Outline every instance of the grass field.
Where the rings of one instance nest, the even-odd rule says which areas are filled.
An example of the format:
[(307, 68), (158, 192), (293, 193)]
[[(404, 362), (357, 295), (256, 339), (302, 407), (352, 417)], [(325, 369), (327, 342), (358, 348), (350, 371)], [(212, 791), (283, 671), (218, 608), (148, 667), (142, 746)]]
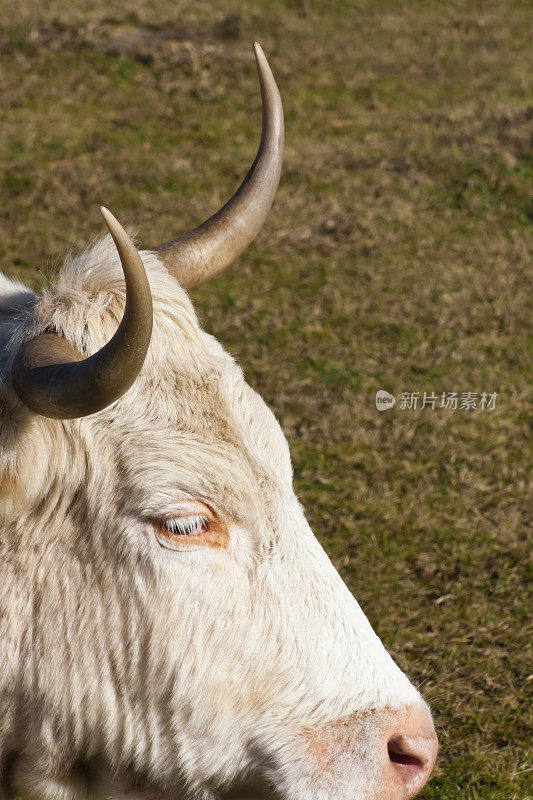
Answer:
[[(257, 146), (261, 110), (250, 42), (261, 41), (278, 80), (286, 111), (286, 162), (277, 200), (262, 235), (233, 268), (193, 294), (203, 322), (242, 363), (250, 383), (260, 391), (279, 418), (291, 444), (297, 490), (317, 534), (397, 661), (423, 688), (435, 714), (442, 748), (433, 780), (420, 796), (426, 800), (525, 800), (531, 797), (531, 605), (526, 572), (531, 550), (530, 438), (532, 368), (531, 305), (532, 52), (530, 7), (520, 0), (430, 2), (389, 0), (206, 2), (92, 0), (51, 0), (47, 3), (1, 0), (0, 21), (2, 124), (0, 128), (2, 270), (38, 286), (59, 267), (66, 251), (103, 231), (97, 205), (105, 202), (148, 248), (200, 222), (228, 197), (246, 171)], [(442, 392), (497, 392), (496, 409), (439, 409)], [(401, 409), (401, 392), (437, 393), (437, 408)], [(373, 397), (383, 387), (397, 396), (396, 407), (380, 414)]]

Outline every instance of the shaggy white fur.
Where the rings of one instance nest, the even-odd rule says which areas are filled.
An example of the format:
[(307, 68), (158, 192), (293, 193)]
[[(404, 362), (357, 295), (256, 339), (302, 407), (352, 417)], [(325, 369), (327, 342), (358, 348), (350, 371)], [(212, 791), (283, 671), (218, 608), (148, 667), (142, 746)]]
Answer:
[[(131, 389), (108, 409), (83, 419), (60, 421), (35, 416), (19, 402), (10, 387), (10, 366), (16, 346), (25, 339), (52, 327), (85, 354), (94, 353), (111, 338), (123, 314), (125, 289), (119, 261), (109, 236), (69, 263), (41, 297), (0, 276), (0, 782), (5, 796), (41, 800), (202, 798), (271, 796), (273, 791), (286, 800), (390, 800), (407, 796), (405, 787), (383, 777), (388, 761), (385, 735), (408, 710), (425, 708), (418, 692), (395, 665), (313, 535), (293, 491), (289, 450), (277, 421), (218, 342), (200, 329), (189, 298), (152, 253), (142, 252), (154, 300), (154, 332), (145, 365)], [(172, 550), (159, 546), (152, 521), (171, 517), (184, 499), (201, 500), (228, 526), (228, 546)]]

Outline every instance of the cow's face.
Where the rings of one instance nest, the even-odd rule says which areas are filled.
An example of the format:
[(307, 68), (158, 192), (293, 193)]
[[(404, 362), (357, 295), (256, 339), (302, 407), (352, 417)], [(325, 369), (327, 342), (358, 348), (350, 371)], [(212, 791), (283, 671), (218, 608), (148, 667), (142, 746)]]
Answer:
[[(54, 595), (59, 562), (75, 596), (77, 620), (69, 618), (74, 602), (43, 610), (42, 626), (51, 633), (40, 679), (45, 692), (73, 693), (56, 680), (69, 656), (84, 676), (85, 703), (73, 696), (88, 753), (100, 749), (117, 765), (131, 765), (151, 786), (169, 785), (215, 793), (243, 783), (254, 797), (262, 780), (278, 789), (281, 798), (344, 800), (407, 797), (425, 781), (434, 761), (435, 739), (429, 713), (419, 694), (390, 658), (311, 531), (292, 488), (292, 472), (286, 439), (272, 413), (244, 380), (240, 369), (213, 338), (201, 332), (186, 294), (153, 256), (144, 254), (154, 306), (154, 328), (146, 362), (133, 387), (111, 407), (80, 420), (60, 422), (32, 414), (26, 421), (29, 514), (20, 516), (20, 526), (34, 538), (37, 529), (49, 569), (47, 594)], [(123, 306), (118, 258), (109, 238), (63, 272), (56, 288), (46, 291), (32, 312), (31, 327), (58, 331), (73, 344), (97, 352), (113, 334)], [(34, 465), (35, 442), (46, 449)], [(57, 641), (57, 629), (65, 631), (64, 640)], [(49, 464), (62, 464), (55, 473)]]
[[(391, 659), (309, 528), (292, 487), (292, 473), (287, 443), (272, 413), (243, 379), (242, 372), (214, 339), (201, 331), (185, 291), (168, 272), (165, 255), (143, 254), (153, 305), (153, 330), (146, 343), (147, 357), (131, 388), (103, 409), (82, 418), (59, 421), (18, 407), (18, 426), (25, 431), (15, 471), (26, 506), (18, 509), (16, 529), (28, 546), (38, 548), (43, 569), (40, 588), (53, 601), (39, 608), (41, 671), (39, 681), (41, 706), (31, 711), (43, 724), (35, 739), (44, 750), (51, 735), (46, 713), (53, 710), (56, 748), (76, 753), (75, 761), (91, 763), (90, 790), (132, 780), (137, 797), (279, 797), (288, 800), (397, 800), (413, 796), (426, 781), (436, 757), (436, 740), (430, 714), (420, 695)], [(49, 345), (51, 336), (85, 354), (98, 353), (113, 336), (124, 309), (124, 293), (117, 254), (109, 237), (68, 267), (31, 310), (17, 336)], [(31, 408), (31, 386), (41, 354), (35, 348), (13, 365), (14, 389)], [(19, 773), (22, 790), (36, 779)], [(56, 403), (52, 389), (45, 402)]]

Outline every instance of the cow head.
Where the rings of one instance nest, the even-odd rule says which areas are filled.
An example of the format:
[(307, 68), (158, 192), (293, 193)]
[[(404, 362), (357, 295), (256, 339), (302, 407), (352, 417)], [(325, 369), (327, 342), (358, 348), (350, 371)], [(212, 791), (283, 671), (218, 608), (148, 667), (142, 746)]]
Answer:
[(30, 798), (203, 798), (268, 796), (290, 800), (396, 800), (412, 797), (427, 780), (436, 756), (436, 739), (429, 711), (416, 689), (394, 663), (312, 533), (293, 491), (289, 449), (277, 421), (218, 342), (201, 330), (185, 290), (227, 266), (255, 236), (269, 210), (280, 175), (283, 138), (282, 108), (276, 85), (261, 49), (255, 46), (263, 103), (263, 131), (258, 155), (243, 184), (229, 203), (199, 228), (166, 245), (139, 254), (112, 214), (103, 211), (111, 235), (68, 263), (55, 283), (39, 297), (4, 279), (0, 284), (0, 359), (2, 532), (0, 556), (0, 761), (5, 786)]

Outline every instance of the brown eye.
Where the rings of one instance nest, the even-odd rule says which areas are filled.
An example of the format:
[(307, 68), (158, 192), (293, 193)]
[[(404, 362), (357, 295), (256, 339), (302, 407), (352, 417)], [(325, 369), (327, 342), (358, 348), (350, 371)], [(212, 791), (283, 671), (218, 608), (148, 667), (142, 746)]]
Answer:
[(171, 535), (179, 537), (185, 537), (198, 536), (207, 531), (209, 526), (206, 517), (199, 515), (188, 516), (168, 519), (163, 522), (164, 526)]
[(162, 516), (151, 520), (157, 540), (162, 547), (169, 549), (182, 551), (207, 547), (213, 549), (223, 549), (227, 547), (229, 542), (229, 533), (227, 525), (210, 507), (199, 501), (185, 500), (181, 503), (177, 503), (172, 516)]

